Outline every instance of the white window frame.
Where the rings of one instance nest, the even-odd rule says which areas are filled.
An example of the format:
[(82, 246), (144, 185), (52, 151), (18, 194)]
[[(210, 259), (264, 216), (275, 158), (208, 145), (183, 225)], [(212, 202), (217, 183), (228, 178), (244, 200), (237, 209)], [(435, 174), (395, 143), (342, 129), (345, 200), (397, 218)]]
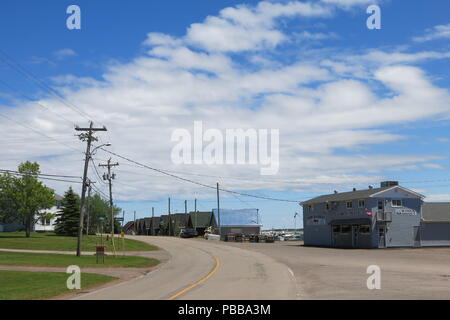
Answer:
[[(365, 208), (365, 200), (358, 200), (358, 207), (361, 208)], [(361, 204), (362, 202), (362, 206)]]
[[(402, 199), (392, 199), (391, 202), (391, 206), (394, 207), (398, 207), (396, 208), (400, 207), (403, 207), (403, 203)], [(400, 205), (394, 205), (394, 201), (399, 201), (400, 203)]]

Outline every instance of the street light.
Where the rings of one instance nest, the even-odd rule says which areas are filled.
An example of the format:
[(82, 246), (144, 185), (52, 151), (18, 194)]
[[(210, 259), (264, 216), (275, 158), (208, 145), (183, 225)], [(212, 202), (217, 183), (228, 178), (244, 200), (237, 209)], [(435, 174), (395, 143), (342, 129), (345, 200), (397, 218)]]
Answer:
[(95, 151), (100, 148), (106, 146), (111, 146), (111, 143), (108, 142), (108, 143), (103, 144), (94, 148), (90, 153), (90, 156), (94, 155)]

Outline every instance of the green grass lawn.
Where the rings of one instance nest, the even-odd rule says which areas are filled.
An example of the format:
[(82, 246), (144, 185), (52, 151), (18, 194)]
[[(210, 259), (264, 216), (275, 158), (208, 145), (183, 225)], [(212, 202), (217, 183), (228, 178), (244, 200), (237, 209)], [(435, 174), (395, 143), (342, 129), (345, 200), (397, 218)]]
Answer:
[[(16, 249), (39, 250), (71, 251), (75, 251), (77, 246), (77, 238), (73, 237), (57, 236), (53, 233), (32, 233), (30, 238), (25, 238), (25, 232), (9, 232), (1, 233), (0, 231), (0, 248), (5, 249)], [(129, 251), (144, 251), (157, 250), (157, 247), (148, 244), (143, 242), (130, 239), (124, 239), (124, 250)], [(96, 236), (83, 236), (82, 251), (95, 251), (95, 246), (100, 244), (100, 238)], [(116, 250), (122, 250), (122, 239), (117, 239), (116, 237), (115, 242)], [(111, 241), (107, 242), (105, 241), (105, 237), (103, 237), (103, 241), (107, 248), (105, 249), (110, 250), (112, 245)]]
[[(50, 272), (36, 272), (14, 271), (0, 271), (0, 300), (33, 300), (46, 299), (70, 292), (76, 292), (76, 290), (71, 290), (67, 289), (66, 282), (70, 274)], [(95, 274), (81, 273), (81, 288), (82, 290), (109, 282), (118, 278), (108, 276)]]
[(96, 257), (93, 255), (78, 257), (74, 255), (58, 254), (23, 253), (11, 252), (0, 252), (0, 265), (23, 266), (37, 266), (60, 267), (67, 267), (71, 265), (76, 265), (80, 267), (136, 267), (138, 268), (151, 267), (156, 265), (160, 262), (156, 259), (142, 257), (117, 255), (115, 256), (105, 256), (105, 263), (96, 264)]

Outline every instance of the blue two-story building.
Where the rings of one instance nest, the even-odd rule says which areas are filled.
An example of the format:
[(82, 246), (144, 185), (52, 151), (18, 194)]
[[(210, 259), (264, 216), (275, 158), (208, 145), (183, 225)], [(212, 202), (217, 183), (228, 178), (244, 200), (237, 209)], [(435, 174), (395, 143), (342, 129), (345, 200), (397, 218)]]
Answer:
[(364, 190), (357, 190), (341, 193), (336, 191), (332, 194), (320, 196), (303, 202), (304, 242), (305, 246), (317, 246), (347, 248), (375, 248), (398, 247), (445, 246), (450, 246), (450, 203), (430, 204), (424, 202), (424, 196), (401, 186), (395, 181), (387, 181), (381, 183), (379, 188), (370, 187)]

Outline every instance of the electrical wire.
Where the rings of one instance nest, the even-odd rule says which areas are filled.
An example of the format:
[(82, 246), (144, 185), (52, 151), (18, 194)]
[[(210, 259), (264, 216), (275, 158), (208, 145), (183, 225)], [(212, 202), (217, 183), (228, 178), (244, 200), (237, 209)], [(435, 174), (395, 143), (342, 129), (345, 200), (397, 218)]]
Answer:
[(0, 49), (0, 59), (5, 63), (12, 69), (16, 71), (26, 79), (34, 83), (39, 87), (52, 95), (62, 102), (65, 105), (80, 115), (87, 120), (92, 121), (90, 115), (80, 109), (72, 103), (70, 102), (62, 95), (57, 91), (51, 87), (47, 85), (44, 81), (38, 78), (33, 74), (22, 66), (15, 60), (5, 52)]
[[(212, 189), (216, 189), (216, 187), (212, 186), (192, 180), (181, 177), (162, 170), (151, 167), (140, 163), (136, 161), (126, 157), (120, 155), (114, 152), (107, 150), (103, 148), (99, 148), (108, 153), (127, 161), (138, 165), (144, 168), (155, 171), (168, 176), (190, 183), (198, 185), (204, 187)], [(298, 200), (293, 200), (273, 198), (271, 197), (259, 196), (246, 193), (229, 190), (227, 189), (219, 188), (220, 191), (226, 192), (232, 194), (242, 195), (243, 196), (256, 198), (273, 201), (288, 202), (298, 203), (302, 201)]]
[(47, 135), (29, 126), (24, 124), (5, 115), (1, 113), (0, 112), (0, 116), (19, 125), (28, 129), (53, 141), (66, 147), (78, 152), (83, 152), (70, 146), (53, 138), (53, 137)]

